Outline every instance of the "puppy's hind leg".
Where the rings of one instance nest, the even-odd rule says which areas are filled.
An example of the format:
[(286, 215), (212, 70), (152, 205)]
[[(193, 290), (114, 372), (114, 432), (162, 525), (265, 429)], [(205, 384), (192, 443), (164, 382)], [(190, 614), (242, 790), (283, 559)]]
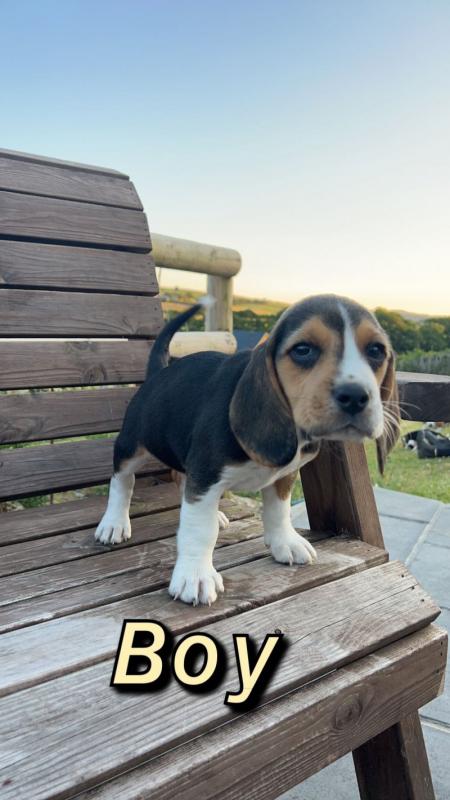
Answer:
[(207, 492), (198, 498), (190, 498), (189, 491), (184, 492), (181, 508), (179, 529), (177, 535), (177, 559), (169, 587), (169, 593), (175, 598), (196, 605), (200, 603), (210, 604), (217, 599), (217, 593), (223, 591), (223, 582), (219, 573), (215, 570), (212, 560), (214, 547), (217, 539), (219, 526), (218, 507), (222, 489), (219, 484), (210, 487)]
[(110, 482), (107, 509), (95, 532), (95, 539), (99, 542), (106, 545), (118, 544), (126, 541), (131, 538), (131, 525), (129, 515), (129, 510), (135, 482), (135, 472), (145, 461), (148, 457), (147, 452), (137, 448), (131, 457), (125, 457), (121, 446), (120, 436), (116, 443), (114, 453), (114, 473)]
[(262, 490), (263, 502), (263, 515), (264, 537), (266, 545), (270, 546), (273, 558), (277, 562), (291, 564), (309, 564), (315, 561), (317, 557), (316, 552), (307, 539), (298, 534), (292, 524), (290, 514), (290, 505), (292, 486), (296, 477), (296, 473), (284, 477)]

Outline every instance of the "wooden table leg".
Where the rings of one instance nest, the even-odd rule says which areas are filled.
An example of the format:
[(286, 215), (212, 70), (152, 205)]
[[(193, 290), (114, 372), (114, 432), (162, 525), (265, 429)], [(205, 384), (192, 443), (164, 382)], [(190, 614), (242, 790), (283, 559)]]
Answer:
[(416, 712), (406, 717), (395, 725), (370, 740), (353, 752), (353, 756), (358, 782), (361, 800), (435, 800), (435, 798), (419, 714)]

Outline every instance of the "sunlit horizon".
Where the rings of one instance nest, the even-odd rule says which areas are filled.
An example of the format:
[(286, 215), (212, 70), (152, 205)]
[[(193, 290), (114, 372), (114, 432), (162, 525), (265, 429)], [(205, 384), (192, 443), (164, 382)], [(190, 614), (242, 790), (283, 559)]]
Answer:
[[(450, 5), (437, 0), (370, 3), (298, 0), (230, 0), (226, 3), (211, 3), (206, 0), (150, 0), (125, 4), (124, 0), (44, 0), (3, 3), (0, 102), (3, 109), (0, 147), (110, 167), (131, 175), (148, 215), (151, 231), (234, 248), (242, 254), (243, 267), (235, 282), (236, 293), (291, 303), (310, 294), (330, 292), (349, 296), (371, 308), (379, 306), (425, 315), (450, 315)], [(189, 289), (206, 285), (201, 277), (178, 272), (172, 283)]]

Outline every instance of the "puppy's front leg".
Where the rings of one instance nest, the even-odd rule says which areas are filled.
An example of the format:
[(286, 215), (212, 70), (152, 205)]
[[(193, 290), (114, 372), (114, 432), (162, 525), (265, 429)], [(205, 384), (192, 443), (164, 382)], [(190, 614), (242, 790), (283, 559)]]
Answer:
[(95, 539), (103, 544), (118, 544), (131, 538), (131, 525), (129, 515), (129, 510), (135, 482), (135, 471), (146, 461), (147, 455), (137, 454), (131, 458), (119, 462), (119, 467), (111, 478), (109, 492), (107, 508), (95, 532)]
[(290, 510), (292, 486), (296, 477), (296, 473), (280, 479), (262, 490), (263, 502), (263, 514), (264, 536), (266, 545), (270, 546), (273, 558), (279, 562), (292, 565), (293, 563), (302, 564), (312, 563), (317, 557), (316, 552), (309, 542), (296, 531), (291, 522)]
[(177, 559), (168, 592), (175, 598), (196, 605), (200, 603), (210, 604), (217, 599), (217, 592), (223, 592), (223, 582), (221, 576), (213, 567), (212, 558), (219, 528), (218, 509), (221, 491), (218, 486), (214, 486), (198, 499), (188, 500), (184, 491), (181, 508), (180, 521), (177, 537)]

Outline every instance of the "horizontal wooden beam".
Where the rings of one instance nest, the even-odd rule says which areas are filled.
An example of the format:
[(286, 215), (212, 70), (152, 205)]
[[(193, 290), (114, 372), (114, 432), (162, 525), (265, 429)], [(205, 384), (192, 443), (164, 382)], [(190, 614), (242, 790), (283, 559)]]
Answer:
[(233, 354), (237, 348), (237, 343), (235, 338), (231, 333), (224, 331), (190, 331), (175, 334), (170, 344), (170, 355), (175, 358), (178, 358), (198, 352), (211, 351), (221, 352), (227, 354)]
[(178, 270), (196, 272), (225, 277), (231, 277), (239, 272), (241, 268), (241, 255), (235, 250), (164, 235), (152, 233), (153, 255), (156, 266)]

